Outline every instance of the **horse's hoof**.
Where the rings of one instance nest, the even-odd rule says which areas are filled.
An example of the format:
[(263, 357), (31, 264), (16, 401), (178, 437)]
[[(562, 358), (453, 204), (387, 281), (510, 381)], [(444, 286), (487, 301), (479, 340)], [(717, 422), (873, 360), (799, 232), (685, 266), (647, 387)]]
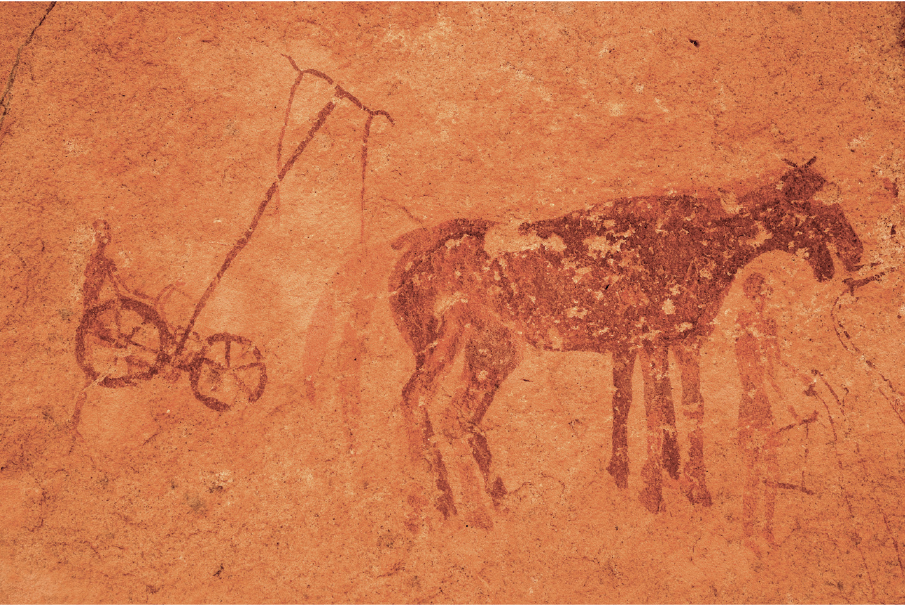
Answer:
[(751, 551), (758, 559), (762, 557), (762, 551), (757, 542), (753, 537), (747, 537), (743, 539), (743, 545)]
[(675, 433), (664, 431), (664, 436), (662, 452), (664, 468), (673, 479), (678, 480), (680, 467), (680, 452)]
[(465, 523), (466, 527), (473, 527), (489, 531), (493, 529), (493, 521), (491, 516), (486, 509), (479, 505), (475, 510), (471, 511), (465, 515), (466, 519)]
[(712, 499), (708, 489), (704, 482), (685, 473), (682, 483), (682, 490), (690, 502), (694, 505), (700, 505), (706, 507), (712, 506)]
[(649, 459), (645, 464), (642, 470), (642, 476), (644, 480), (645, 486), (640, 495), (639, 498), (642, 503), (650, 512), (655, 514), (659, 512), (662, 501), (662, 491), (661, 470), (659, 466)]
[(614, 456), (607, 468), (607, 470), (614, 479), (617, 487), (624, 489), (628, 487), (628, 477), (629, 473), (628, 462), (625, 458)]
[(499, 508), (503, 499), (508, 493), (500, 477), (497, 477), (488, 491), (492, 499), (495, 508)]
[(662, 491), (657, 487), (648, 485), (640, 494), (639, 499), (646, 509), (653, 514), (657, 514), (659, 512), (662, 501)]
[(437, 510), (443, 515), (444, 519), (448, 519), (452, 516), (456, 516), (458, 512), (452, 499), (451, 494), (445, 494), (444, 494), (436, 498), (434, 505)]
[(426, 525), (423, 513), (425, 508), (428, 504), (427, 500), (419, 494), (410, 494), (407, 499), (403, 524), (411, 534), (418, 535), (424, 530)]

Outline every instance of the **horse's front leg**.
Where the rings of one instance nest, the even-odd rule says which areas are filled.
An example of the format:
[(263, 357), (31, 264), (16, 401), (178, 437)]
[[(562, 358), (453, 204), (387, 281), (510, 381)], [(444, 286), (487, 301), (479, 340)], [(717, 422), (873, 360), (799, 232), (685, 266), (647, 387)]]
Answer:
[(684, 414), (695, 423), (689, 437), (689, 456), (683, 472), (683, 490), (690, 501), (694, 504), (700, 504), (711, 507), (712, 502), (710, 493), (706, 485), (706, 470), (703, 453), (703, 430), (704, 404), (700, 389), (700, 341), (694, 340), (684, 343), (680, 343), (673, 348), (679, 363), (681, 372)]
[(670, 385), (668, 371), (668, 349), (665, 343), (660, 342), (652, 343), (645, 343), (642, 354), (642, 366), (644, 381), (644, 394), (647, 425), (647, 460), (642, 470), (645, 485), (640, 497), (641, 502), (653, 513), (658, 513), (662, 499), (662, 472), (665, 452), (671, 459), (667, 459), (666, 469), (672, 474), (672, 469), (678, 467), (678, 453), (675, 436), (674, 414), (669, 414), (672, 409)]
[(485, 529), (493, 528), (492, 516), (485, 510), (480, 492), (482, 482), (483, 489), (493, 502), (494, 507), (499, 507), (507, 491), (501, 478), (494, 473), (490, 448), (481, 427), (481, 423), (495, 395), (505, 379), (517, 366), (521, 358), (518, 342), (513, 332), (491, 317), (477, 317), (477, 313), (472, 318), (464, 350), (464, 365), (461, 384), (445, 414), (441, 431), (451, 449), (449, 460), (458, 472), (458, 487), (461, 491), (461, 506), (466, 522)]
[(613, 354), (613, 377), (614, 391), (612, 401), (613, 417), (612, 440), (612, 457), (607, 469), (614, 479), (618, 488), (627, 488), (629, 469), (627, 435), (627, 420), (632, 400), (632, 375), (637, 352), (635, 348), (630, 347), (623, 349), (614, 349)]
[(444, 318), (431, 347), (416, 354), (416, 370), (403, 390), (402, 405), (402, 414), (408, 435), (409, 449), (416, 493), (409, 495), (409, 504), (414, 508), (413, 517), (407, 523), (410, 530), (415, 531), (419, 522), (414, 518), (420, 516), (422, 493), (417, 487), (422, 476), (426, 475), (434, 487), (428, 497), (446, 519), (457, 513), (445, 463), (436, 442), (434, 430), (427, 411), (435, 397), (441, 379), (452, 364), (461, 347), (464, 319), (460, 309), (453, 308)]

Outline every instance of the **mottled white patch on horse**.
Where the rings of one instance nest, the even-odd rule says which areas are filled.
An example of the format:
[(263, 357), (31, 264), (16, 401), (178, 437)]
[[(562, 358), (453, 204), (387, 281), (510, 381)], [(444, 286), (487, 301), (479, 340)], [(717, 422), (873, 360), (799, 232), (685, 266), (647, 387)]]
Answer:
[(582, 267), (575, 269), (575, 275), (573, 278), (573, 282), (577, 284), (584, 276), (592, 271), (592, 267)]
[(588, 313), (588, 309), (584, 308), (579, 308), (578, 306), (567, 309), (566, 316), (570, 318), (577, 318), (581, 319), (585, 317)]
[(515, 222), (504, 224), (496, 225), (487, 231), (484, 238), (484, 250), (492, 258), (498, 258), (505, 254), (540, 250), (541, 247), (562, 254), (566, 249), (565, 243), (560, 236), (554, 234), (547, 238), (542, 238), (535, 233), (522, 234), (518, 230), (520, 223)]
[(445, 313), (455, 305), (462, 302), (464, 304), (468, 302), (467, 296), (461, 292), (454, 292), (436, 298), (433, 312), (434, 318), (441, 319)]
[(621, 245), (626, 240), (618, 238), (611, 242), (605, 235), (599, 235), (586, 238), (584, 242), (588, 249), (590, 255), (602, 258), (608, 255), (617, 253), (621, 251)]
[(662, 309), (665, 315), (671, 315), (675, 313), (675, 306), (672, 299), (668, 299), (662, 304)]
[(743, 240), (742, 243), (753, 247), (759, 247), (765, 243), (768, 239), (772, 238), (772, 233), (765, 228), (762, 222), (757, 222), (758, 233), (754, 237)]
[[(615, 233), (611, 232), (607, 234), (592, 236), (584, 239), (584, 243), (588, 249), (588, 254), (593, 257), (602, 258), (622, 252), (622, 244), (634, 234), (634, 229), (630, 228), (623, 232)], [(615, 226), (615, 221), (611, 220), (604, 220), (603, 225), (608, 229), (613, 229)]]

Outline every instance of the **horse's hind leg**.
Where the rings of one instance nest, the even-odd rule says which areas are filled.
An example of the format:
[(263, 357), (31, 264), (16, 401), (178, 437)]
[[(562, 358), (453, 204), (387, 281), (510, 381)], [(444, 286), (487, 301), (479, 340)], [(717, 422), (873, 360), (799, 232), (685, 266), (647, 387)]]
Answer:
[[(499, 476), (492, 476), (492, 457), (487, 440), (480, 428), (480, 424), (501, 384), (520, 362), (520, 356), (517, 341), (509, 330), (493, 320), (484, 320), (473, 324), (464, 347), (465, 351), (462, 385), (458, 389), (451, 404), (443, 430), (452, 443), (459, 444), (459, 474), (462, 482), (463, 498), (471, 500), (462, 504), (473, 509), (472, 519), (477, 525), (489, 528), (492, 524), (479, 502), (479, 480), (483, 479), (483, 488), (497, 507), (507, 490)], [(480, 472), (480, 479), (474, 473), (473, 464), (466, 464), (464, 458), (470, 453)]]
[[(464, 320), (459, 313), (449, 313), (444, 319), (432, 347), (417, 354), (416, 369), (403, 390), (402, 412), (407, 431), (411, 461), (416, 473), (428, 475), (439, 492), (433, 505), (446, 517), (457, 514), (445, 464), (439, 450), (434, 441), (434, 432), (428, 413), (428, 407), (437, 390), (440, 378), (452, 363), (461, 345)], [(409, 502), (417, 511), (421, 505), (418, 495), (410, 495)]]
[(707, 506), (712, 504), (711, 496), (706, 485), (706, 471), (703, 452), (703, 430), (704, 404), (700, 389), (700, 356), (699, 343), (695, 342), (687, 345), (679, 345), (674, 348), (681, 370), (683, 401), (683, 409), (686, 416), (693, 420), (694, 426), (689, 436), (689, 457), (684, 470), (685, 494), (692, 503)]
[[(680, 460), (680, 450), (678, 445), (675, 412), (671, 384), (668, 374), (658, 383), (659, 395), (662, 403), (663, 419), (663, 445), (662, 456), (664, 468), (673, 479), (679, 480)], [(668, 371), (668, 358), (666, 363)]]

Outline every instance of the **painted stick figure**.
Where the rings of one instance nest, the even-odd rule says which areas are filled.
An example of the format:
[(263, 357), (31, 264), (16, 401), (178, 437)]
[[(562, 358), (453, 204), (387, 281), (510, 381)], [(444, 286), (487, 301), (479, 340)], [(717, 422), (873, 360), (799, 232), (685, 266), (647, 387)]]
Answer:
[(777, 382), (777, 365), (783, 365), (812, 389), (813, 378), (797, 370), (781, 359), (777, 339), (777, 326), (773, 319), (765, 316), (766, 303), (772, 292), (761, 273), (753, 273), (743, 283), (744, 294), (753, 304), (753, 310), (740, 311), (737, 322), (736, 354), (742, 385), (742, 394), (739, 412), (739, 443), (745, 463), (745, 485), (743, 505), (743, 527), (746, 545), (756, 552), (760, 552), (755, 544), (758, 506), (763, 502), (763, 524), (759, 533), (770, 545), (774, 544), (773, 523), (779, 471), (777, 452), (782, 433), (788, 428), (814, 421), (814, 417), (803, 419), (790, 404), (787, 409), (796, 422), (789, 427), (779, 428), (775, 425), (772, 407), (767, 385), (772, 387), (778, 399), (785, 398)]
[(117, 272), (115, 263), (106, 256), (106, 247), (111, 242), (109, 224), (104, 220), (96, 220), (93, 225), (95, 242), (95, 248), (85, 268), (85, 278), (83, 286), (83, 304), (86, 310), (92, 307), (100, 300), (102, 290), (108, 279), (116, 286), (116, 278)]

